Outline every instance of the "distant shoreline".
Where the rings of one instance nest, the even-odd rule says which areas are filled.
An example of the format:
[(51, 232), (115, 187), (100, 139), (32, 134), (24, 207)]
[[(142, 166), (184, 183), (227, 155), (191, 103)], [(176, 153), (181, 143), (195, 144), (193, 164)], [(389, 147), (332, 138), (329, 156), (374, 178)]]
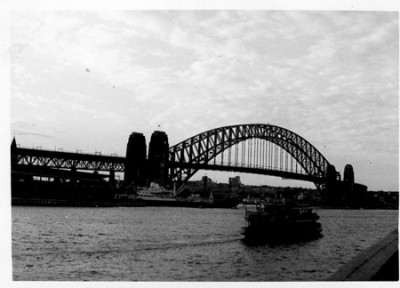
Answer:
[(68, 200), (46, 199), (32, 199), (12, 198), (11, 206), (41, 206), (64, 207), (144, 207), (145, 203), (142, 201), (90, 201)]
[[(11, 202), (11, 206), (29, 206), (58, 207), (147, 207), (157, 206), (176, 207), (196, 207), (198, 206), (192, 205), (153, 205), (144, 201), (137, 200), (135, 201), (87, 201), (67, 200), (45, 199), (31, 199), (13, 198)], [(400, 210), (395, 207), (347, 207), (334, 206), (314, 205), (310, 205), (316, 209), (325, 209), (352, 210)], [(236, 206), (239, 207), (243, 205), (243, 203), (240, 203)], [(198, 207), (199, 208), (209, 208), (205, 206), (203, 207)], [(248, 205), (256, 205), (254, 204), (245, 204)]]

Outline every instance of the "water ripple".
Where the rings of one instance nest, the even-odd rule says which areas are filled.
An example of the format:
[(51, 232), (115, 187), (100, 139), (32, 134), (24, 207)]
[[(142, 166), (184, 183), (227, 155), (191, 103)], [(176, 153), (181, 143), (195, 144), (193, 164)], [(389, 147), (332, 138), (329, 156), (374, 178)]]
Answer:
[(85, 208), (12, 207), (12, 242), (13, 280), (92, 281), (271, 281), (323, 280), (361, 251), (378, 240), (398, 226), (398, 211), (382, 210), (318, 210), (324, 231), (324, 237), (310, 242), (255, 245), (247, 245), (243, 242), (240, 232), (243, 221), (243, 210), (175, 208), (163, 207), (90, 209)]

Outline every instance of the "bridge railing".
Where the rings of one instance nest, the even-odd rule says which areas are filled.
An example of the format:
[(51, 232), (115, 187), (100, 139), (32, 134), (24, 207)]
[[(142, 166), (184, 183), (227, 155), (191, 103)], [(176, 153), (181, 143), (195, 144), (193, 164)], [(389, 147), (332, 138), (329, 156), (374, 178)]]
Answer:
[(63, 148), (59, 148), (52, 150), (44, 149), (43, 150), (41, 146), (31, 147), (27, 147), (19, 145), (17, 147), (17, 152), (18, 150), (23, 151), (38, 151), (40, 154), (40, 150), (41, 151), (64, 154), (74, 154), (85, 155), (96, 156), (109, 157), (113, 157), (117, 159), (126, 158), (122, 156), (120, 156), (119, 157), (117, 153), (106, 154), (104, 154), (100, 151), (91, 152), (85, 152), (85, 153), (81, 150), (77, 149), (74, 153), (74, 151), (66, 151), (65, 152)]

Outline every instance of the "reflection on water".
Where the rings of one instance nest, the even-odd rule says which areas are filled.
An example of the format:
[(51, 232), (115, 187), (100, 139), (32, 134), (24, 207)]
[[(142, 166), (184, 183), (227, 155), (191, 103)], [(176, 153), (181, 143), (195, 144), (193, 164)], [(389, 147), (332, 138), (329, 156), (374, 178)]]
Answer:
[(398, 211), (390, 210), (317, 210), (323, 229), (323, 237), (312, 241), (296, 243), (257, 245), (253, 246), (244, 244), (240, 233), (244, 222), (244, 209), (206, 209), (163, 207), (76, 208), (36, 207), (12, 207), (12, 246), (13, 280), (28, 280), (149, 281), (240, 281), (323, 280), (360, 252), (383, 237), (398, 226)]

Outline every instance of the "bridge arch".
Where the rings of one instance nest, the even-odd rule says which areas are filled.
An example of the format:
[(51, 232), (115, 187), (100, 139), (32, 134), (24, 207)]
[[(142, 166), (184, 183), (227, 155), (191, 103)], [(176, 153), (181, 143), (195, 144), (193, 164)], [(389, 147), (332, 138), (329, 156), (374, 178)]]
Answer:
[(206, 131), (189, 138), (169, 148), (169, 158), (170, 176), (171, 180), (180, 186), (190, 179), (200, 168), (201, 166), (206, 164), (232, 146), (247, 140), (256, 138), (268, 141), (280, 147), (293, 157), (304, 170), (309, 177), (309, 180), (315, 183), (316, 187), (321, 190), (325, 184), (328, 171), (329, 163), (325, 157), (310, 143), (305, 139), (297, 134), (287, 129), (278, 126), (267, 124), (241, 124), (221, 127)]

